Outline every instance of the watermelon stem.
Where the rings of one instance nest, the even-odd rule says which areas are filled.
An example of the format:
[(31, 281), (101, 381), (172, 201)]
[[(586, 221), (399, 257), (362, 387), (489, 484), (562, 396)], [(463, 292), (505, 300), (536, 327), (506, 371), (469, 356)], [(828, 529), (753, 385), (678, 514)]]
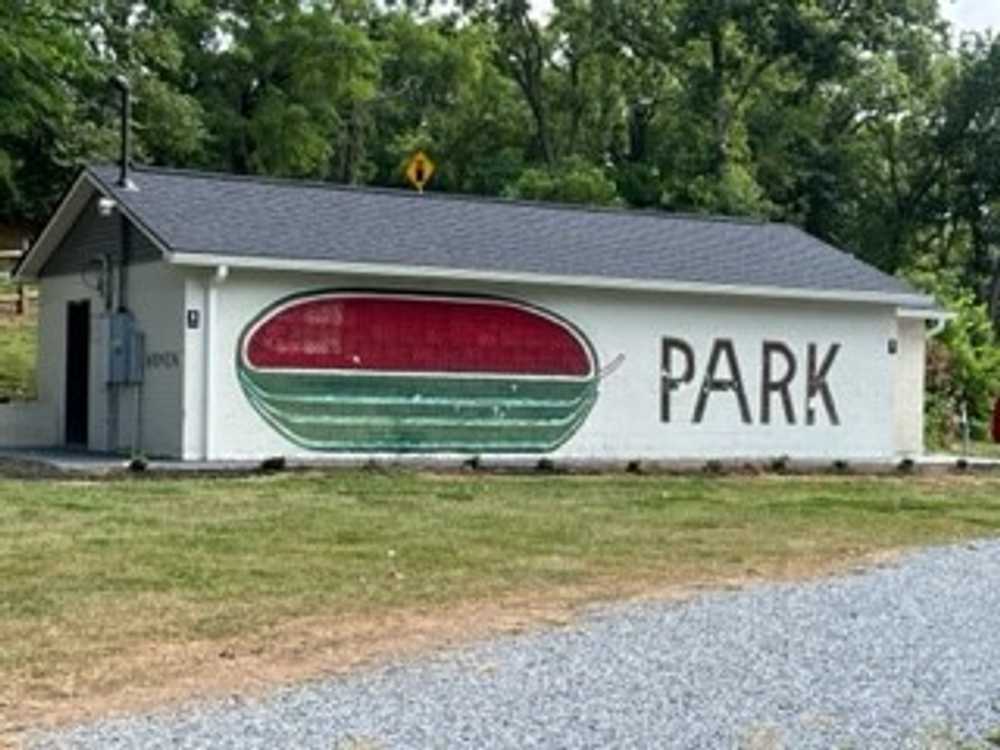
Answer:
[(625, 361), (625, 353), (620, 353), (608, 363), (606, 367), (599, 371), (597, 378), (600, 381), (604, 380), (618, 370)]

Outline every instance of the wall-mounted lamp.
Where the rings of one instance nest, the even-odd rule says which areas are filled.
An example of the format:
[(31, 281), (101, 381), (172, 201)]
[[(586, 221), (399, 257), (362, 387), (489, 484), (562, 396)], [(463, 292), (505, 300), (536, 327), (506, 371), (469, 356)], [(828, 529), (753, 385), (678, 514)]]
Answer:
[(100, 197), (97, 202), (97, 209), (99, 216), (106, 218), (111, 216), (117, 206), (116, 200), (106, 197)]

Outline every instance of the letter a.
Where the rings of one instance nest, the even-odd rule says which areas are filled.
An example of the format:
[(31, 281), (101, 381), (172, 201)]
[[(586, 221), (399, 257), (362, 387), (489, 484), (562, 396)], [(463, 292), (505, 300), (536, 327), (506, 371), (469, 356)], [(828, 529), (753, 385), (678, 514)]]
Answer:
[[(710, 354), (705, 377), (696, 404), (693, 422), (698, 424), (702, 422), (707, 406), (708, 398), (712, 392), (731, 390), (735, 393), (743, 424), (752, 424), (752, 418), (745, 393), (738, 362), (732, 341), (727, 339), (716, 339)], [(731, 377), (727, 379), (717, 378), (716, 373), (720, 359), (725, 356)]]

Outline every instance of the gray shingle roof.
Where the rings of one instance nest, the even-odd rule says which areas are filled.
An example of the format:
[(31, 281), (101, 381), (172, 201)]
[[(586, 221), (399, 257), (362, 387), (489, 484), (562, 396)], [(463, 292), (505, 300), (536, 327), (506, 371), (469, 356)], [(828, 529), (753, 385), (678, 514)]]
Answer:
[(325, 184), (146, 168), (131, 173), (138, 190), (125, 192), (116, 186), (117, 167), (89, 167), (89, 173), (171, 251), (248, 257), (375, 264), (469, 271), (761, 287), (795, 290), (914, 295), (913, 288), (790, 225), (673, 215), (659, 212), (595, 209), (393, 190), (362, 189)]

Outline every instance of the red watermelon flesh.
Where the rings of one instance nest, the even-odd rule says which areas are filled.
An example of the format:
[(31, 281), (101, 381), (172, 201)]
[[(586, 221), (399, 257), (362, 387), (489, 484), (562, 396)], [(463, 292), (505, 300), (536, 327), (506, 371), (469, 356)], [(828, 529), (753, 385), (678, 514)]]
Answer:
[(359, 370), (393, 372), (438, 372), (590, 377), (594, 374), (594, 363), (586, 346), (566, 324), (530, 308), (502, 300), (428, 297), (382, 294), (337, 293), (290, 302), (261, 321), (245, 339), (244, 361), (257, 370)]

